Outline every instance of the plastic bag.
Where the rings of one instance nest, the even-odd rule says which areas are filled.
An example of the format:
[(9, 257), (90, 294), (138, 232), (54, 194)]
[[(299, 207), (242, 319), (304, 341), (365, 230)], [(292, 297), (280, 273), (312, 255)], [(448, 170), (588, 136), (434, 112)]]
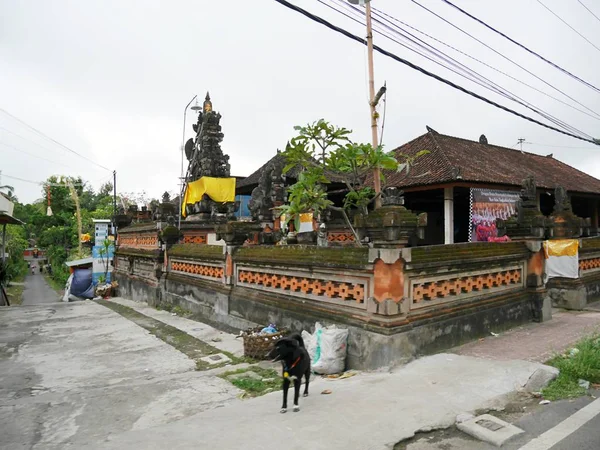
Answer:
[(315, 333), (311, 334), (305, 331), (301, 333), (312, 362), (312, 369), (315, 373), (322, 374), (332, 374), (344, 372), (347, 349), (348, 330), (338, 328), (334, 325), (323, 327), (318, 321), (315, 325)]

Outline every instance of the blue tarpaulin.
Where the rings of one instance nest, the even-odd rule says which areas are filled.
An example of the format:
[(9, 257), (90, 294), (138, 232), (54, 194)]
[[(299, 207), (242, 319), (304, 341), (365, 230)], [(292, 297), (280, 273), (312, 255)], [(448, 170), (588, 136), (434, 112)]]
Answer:
[(94, 297), (94, 287), (92, 281), (92, 269), (91, 268), (87, 269), (75, 269), (73, 274), (73, 278), (71, 284), (70, 291), (71, 295), (83, 298), (88, 298), (90, 299)]

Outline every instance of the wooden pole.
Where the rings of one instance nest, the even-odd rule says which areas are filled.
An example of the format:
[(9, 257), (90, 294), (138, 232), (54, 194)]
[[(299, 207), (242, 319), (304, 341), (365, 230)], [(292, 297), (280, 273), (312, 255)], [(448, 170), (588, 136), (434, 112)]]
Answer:
[[(375, 150), (378, 146), (378, 134), (377, 125), (376, 106), (374, 100), (375, 96), (374, 77), (373, 50), (373, 40), (371, 16), (371, 7), (369, 1), (366, 5), (367, 46), (368, 54), (369, 95), (369, 100), (371, 121), (372, 145)], [(377, 196), (375, 203), (375, 207), (377, 208), (381, 207), (381, 199), (380, 195), (381, 189), (381, 176), (379, 167), (375, 167), (373, 172), (374, 182), (374, 189)]]
[(6, 258), (6, 224), (3, 224), (2, 241), (2, 262), (4, 265)]

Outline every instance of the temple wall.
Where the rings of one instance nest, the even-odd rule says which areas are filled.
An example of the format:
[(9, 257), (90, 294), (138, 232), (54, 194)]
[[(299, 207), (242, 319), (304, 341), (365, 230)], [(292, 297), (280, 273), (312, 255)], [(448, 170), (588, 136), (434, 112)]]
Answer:
[[(528, 283), (529, 274), (535, 272), (535, 254), (523, 243), (477, 243), (398, 249), (376, 249), (364, 247), (273, 246), (259, 245), (234, 247), (193, 243), (177, 244), (166, 250), (147, 236), (131, 236), (150, 232), (145, 229), (122, 231), (116, 255), (115, 277), (119, 283), (119, 295), (154, 305), (165, 303), (177, 304), (202, 319), (232, 329), (241, 329), (258, 324), (274, 323), (294, 331), (313, 330), (315, 321), (349, 328), (348, 367), (367, 369), (405, 362), (419, 355), (440, 351), (482, 336), (531, 321), (536, 315), (536, 291)], [(159, 231), (153, 231), (159, 243)]]

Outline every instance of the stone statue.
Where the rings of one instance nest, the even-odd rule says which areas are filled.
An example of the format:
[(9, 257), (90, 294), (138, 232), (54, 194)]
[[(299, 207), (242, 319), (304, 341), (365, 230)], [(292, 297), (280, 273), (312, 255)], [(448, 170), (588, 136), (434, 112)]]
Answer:
[(554, 209), (553, 213), (569, 212), (572, 211), (571, 203), (570, 202), (565, 188), (561, 186), (557, 186), (555, 189), (555, 202)]
[(284, 165), (284, 160), (280, 158), (272, 162), (263, 170), (257, 187), (253, 189), (250, 202), (248, 206), (254, 220), (259, 221), (271, 221), (273, 218), (273, 208), (284, 203), (286, 199), (285, 192), (284, 175), (282, 174)]
[(186, 153), (189, 163), (186, 181), (195, 181), (203, 176), (214, 177), (230, 177), (230, 171), (229, 156), (222, 153), (220, 145), (224, 136), (221, 130), (220, 121), (221, 115), (217, 112), (213, 111), (209, 93), (207, 93), (202, 112), (198, 116), (198, 123), (193, 127), (197, 133), (193, 148), (193, 152), (186, 143)]
[[(188, 141), (185, 146), (185, 153), (189, 162), (185, 182), (193, 182), (203, 177), (230, 178), (229, 156), (223, 153), (220, 146), (224, 136), (221, 130), (220, 121), (221, 115), (213, 110), (213, 106), (208, 91), (201, 111), (198, 115), (198, 122), (192, 126), (197, 135), (192, 142)], [(192, 205), (186, 205), (186, 211), (192, 220), (209, 220), (218, 221), (234, 219), (235, 208), (233, 204), (217, 204), (205, 194), (201, 200)]]
[(404, 198), (403, 196), (404, 192), (396, 187), (388, 187), (383, 190), (382, 201), (382, 205), (387, 206), (400, 206), (404, 205)]
[(520, 192), (520, 196), (523, 201), (523, 203), (529, 206), (530, 205), (537, 207), (537, 188), (534, 176), (530, 175), (523, 181), (523, 186)]

